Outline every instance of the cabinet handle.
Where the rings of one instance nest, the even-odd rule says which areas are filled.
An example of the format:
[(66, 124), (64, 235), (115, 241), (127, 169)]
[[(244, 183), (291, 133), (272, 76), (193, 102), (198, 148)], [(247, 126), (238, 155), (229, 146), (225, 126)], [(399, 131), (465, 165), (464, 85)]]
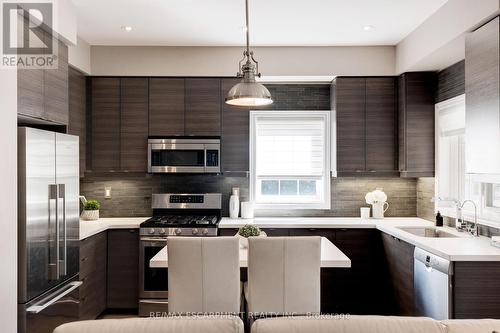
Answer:
[(310, 228), (307, 230), (312, 231), (316, 231), (318, 230), (314, 228)]

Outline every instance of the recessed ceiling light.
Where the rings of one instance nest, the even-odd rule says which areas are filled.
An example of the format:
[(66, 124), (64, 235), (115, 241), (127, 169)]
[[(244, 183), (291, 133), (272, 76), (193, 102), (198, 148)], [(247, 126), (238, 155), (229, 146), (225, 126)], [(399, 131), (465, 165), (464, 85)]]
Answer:
[(374, 26), (370, 25), (366, 25), (362, 28), (364, 29), (362, 30), (369, 31), (373, 30)]
[(129, 32), (132, 31), (132, 27), (130, 26), (122, 26), (121, 29), (127, 31), (125, 32)]

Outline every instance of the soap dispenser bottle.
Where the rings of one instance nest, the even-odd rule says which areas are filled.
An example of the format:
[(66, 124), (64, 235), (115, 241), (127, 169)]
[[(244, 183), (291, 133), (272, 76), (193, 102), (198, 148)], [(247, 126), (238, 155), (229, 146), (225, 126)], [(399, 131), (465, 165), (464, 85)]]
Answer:
[(439, 211), (438, 210), (436, 217), (436, 224), (435, 222), (436, 227), (442, 227), (443, 225), (443, 217)]
[(238, 218), (239, 214), (240, 204), (239, 195), (240, 191), (239, 188), (235, 187), (233, 188), (232, 189), (232, 194), (230, 197), (229, 208), (229, 212), (230, 218), (234, 219)]

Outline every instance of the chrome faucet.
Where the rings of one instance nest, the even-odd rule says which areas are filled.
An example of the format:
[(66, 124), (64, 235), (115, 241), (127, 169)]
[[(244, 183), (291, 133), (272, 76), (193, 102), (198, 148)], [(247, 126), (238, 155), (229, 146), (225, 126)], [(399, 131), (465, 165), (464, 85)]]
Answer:
[(460, 212), (460, 217), (462, 217), (462, 210), (463, 206), (467, 203), (471, 203), (474, 207), (474, 223), (465, 222), (466, 231), (470, 233), (472, 235), (478, 237), (479, 235), (478, 225), (477, 220), (477, 206), (475, 202), (471, 200), (464, 200), (461, 204), (457, 205), (457, 214), (459, 210)]

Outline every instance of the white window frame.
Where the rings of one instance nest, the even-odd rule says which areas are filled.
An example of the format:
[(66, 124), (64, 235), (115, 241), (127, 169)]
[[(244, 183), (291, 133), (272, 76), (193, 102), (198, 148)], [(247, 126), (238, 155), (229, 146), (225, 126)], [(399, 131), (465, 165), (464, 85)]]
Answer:
[[(256, 209), (268, 209), (272, 210), (287, 209), (330, 209), (331, 205), (330, 199), (331, 195), (331, 135), (330, 110), (323, 110), (321, 111), (250, 111), (250, 187), (250, 199), (254, 204)], [(257, 188), (256, 184), (257, 180), (256, 169), (256, 125), (259, 117), (281, 117), (285, 118), (294, 116), (303, 117), (318, 117), (322, 118), (325, 125), (324, 152), (323, 179), (323, 198), (322, 202), (310, 203), (262, 203), (256, 202), (256, 194), (255, 192)]]

